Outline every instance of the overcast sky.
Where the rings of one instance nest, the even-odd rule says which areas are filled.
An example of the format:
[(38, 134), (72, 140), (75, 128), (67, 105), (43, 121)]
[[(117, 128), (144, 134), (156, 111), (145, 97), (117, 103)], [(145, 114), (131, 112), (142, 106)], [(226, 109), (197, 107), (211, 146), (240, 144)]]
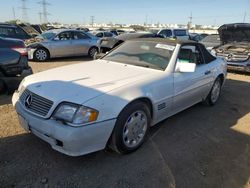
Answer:
[[(211, 24), (220, 25), (226, 23), (239, 22), (243, 22), (245, 12), (246, 12), (245, 21), (250, 23), (250, 0), (172, 0), (125, 0), (121, 1), (117, 0), (46, 0), (51, 4), (48, 8), (49, 15), (47, 19), (51, 22), (72, 23), (90, 23), (90, 16), (95, 16), (95, 22), (100, 23), (106, 22), (107, 23), (111, 22), (116, 23), (143, 23), (147, 21), (149, 23), (176, 23), (187, 24), (189, 17), (192, 11), (194, 25), (195, 24)], [(0, 22), (6, 21), (14, 18), (13, 9), (15, 10), (16, 18), (22, 19), (22, 9), (20, 8), (22, 5), (21, 0), (2, 0), (0, 7)], [(41, 6), (37, 2), (40, 0), (27, 0), (27, 5), (28, 21), (32, 23), (39, 23), (39, 12), (41, 12)]]

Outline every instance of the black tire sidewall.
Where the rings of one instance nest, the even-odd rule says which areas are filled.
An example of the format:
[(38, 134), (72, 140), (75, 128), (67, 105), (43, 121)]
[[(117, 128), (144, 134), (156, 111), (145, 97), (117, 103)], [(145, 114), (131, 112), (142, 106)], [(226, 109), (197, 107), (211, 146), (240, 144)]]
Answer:
[[(34, 60), (40, 62), (44, 62), (48, 60), (49, 58), (49, 53), (47, 49), (43, 48), (39, 48), (35, 50), (34, 55)], [(36, 54), (38, 50), (44, 50), (46, 52), (47, 56), (45, 60), (41, 60), (37, 59)]]
[[(125, 153), (130, 153), (138, 149), (144, 142), (147, 137), (151, 121), (150, 111), (149, 110), (146, 104), (145, 104), (141, 102), (136, 102), (132, 104), (131, 104), (126, 107), (122, 111), (119, 115), (116, 122), (114, 130), (112, 134), (112, 142), (113, 146), (112, 148), (116, 150), (118, 153), (127, 154)], [(124, 143), (123, 140), (123, 132), (125, 124), (130, 115), (138, 110), (142, 111), (146, 114), (147, 118), (147, 129), (143, 139), (140, 144), (132, 148), (127, 147)]]

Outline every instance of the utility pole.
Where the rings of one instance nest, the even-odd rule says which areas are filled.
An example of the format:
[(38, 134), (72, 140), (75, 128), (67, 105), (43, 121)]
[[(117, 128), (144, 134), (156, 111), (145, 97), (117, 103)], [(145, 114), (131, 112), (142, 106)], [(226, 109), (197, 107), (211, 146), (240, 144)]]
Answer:
[(22, 21), (27, 22), (28, 22), (28, 18), (27, 9), (28, 9), (26, 5), (27, 1), (28, 0), (21, 0), (22, 4), (21, 8), (22, 10)]
[(193, 16), (192, 15), (192, 11), (191, 14), (189, 18), (188, 29), (191, 29), (192, 25)]
[(12, 6), (13, 18), (15, 21), (16, 19), (15, 8), (13, 7)]
[(243, 23), (245, 23), (246, 16), (247, 14), (245, 10), (243, 18)]
[(39, 16), (40, 24), (42, 24), (42, 12), (39, 12), (38, 14)]
[(93, 16), (91, 16), (91, 23), (92, 27), (94, 27), (94, 23), (95, 17)]
[(37, 3), (39, 4), (43, 7), (42, 8), (43, 22), (46, 23), (48, 23), (48, 15), (50, 15), (48, 11), (47, 10), (47, 6), (51, 4), (49, 3), (45, 0), (43, 0)]
[(148, 15), (146, 13), (145, 20), (145, 24), (143, 25), (147, 26), (148, 22)]

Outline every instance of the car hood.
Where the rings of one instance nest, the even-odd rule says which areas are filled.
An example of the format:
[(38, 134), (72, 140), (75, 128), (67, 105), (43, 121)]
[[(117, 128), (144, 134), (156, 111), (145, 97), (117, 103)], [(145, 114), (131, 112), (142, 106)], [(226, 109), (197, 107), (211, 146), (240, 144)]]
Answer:
[(27, 47), (30, 47), (35, 46), (40, 43), (43, 42), (50, 42), (48, 41), (50, 40), (41, 38), (35, 37), (37, 38), (33, 38), (25, 40), (25, 43)]
[(221, 26), (218, 30), (220, 37), (221, 40), (223, 44), (225, 44), (235, 42), (250, 42), (250, 24), (244, 23), (237, 23), (233, 24), (226, 24)]
[(237, 54), (248, 55), (250, 52), (250, 41), (249, 43), (245, 42), (238, 42), (236, 43), (228, 43), (224, 45), (218, 47), (216, 50), (217, 53), (230, 53)]
[(165, 73), (162, 71), (146, 68), (129, 65), (101, 60), (95, 60), (97, 61), (84, 62), (77, 64), (57, 68), (42, 72), (26, 77), (24, 84), (24, 86), (32, 92), (53, 101), (55, 103), (65, 101), (67, 101), (81, 104), (89, 100), (121, 87), (129, 84), (133, 84), (137, 81), (150, 78), (153, 75), (157, 75)]

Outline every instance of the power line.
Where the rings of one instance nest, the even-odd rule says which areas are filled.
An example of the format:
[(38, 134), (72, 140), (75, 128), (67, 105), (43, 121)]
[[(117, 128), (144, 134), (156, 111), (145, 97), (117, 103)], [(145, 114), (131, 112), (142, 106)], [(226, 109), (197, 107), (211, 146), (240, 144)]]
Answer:
[(43, 0), (37, 3), (40, 4), (42, 7), (42, 14), (40, 15), (43, 15), (43, 21), (44, 23), (48, 23), (48, 15), (50, 15), (50, 14), (47, 10), (47, 6), (51, 4), (49, 3), (45, 0)]
[(12, 7), (13, 17), (14, 20), (16, 20), (16, 16), (15, 9), (16, 8)]
[(28, 18), (27, 9), (28, 9), (26, 5), (27, 1), (28, 0), (21, 0), (22, 4), (21, 8), (22, 10), (22, 19), (24, 22), (28, 22)]

